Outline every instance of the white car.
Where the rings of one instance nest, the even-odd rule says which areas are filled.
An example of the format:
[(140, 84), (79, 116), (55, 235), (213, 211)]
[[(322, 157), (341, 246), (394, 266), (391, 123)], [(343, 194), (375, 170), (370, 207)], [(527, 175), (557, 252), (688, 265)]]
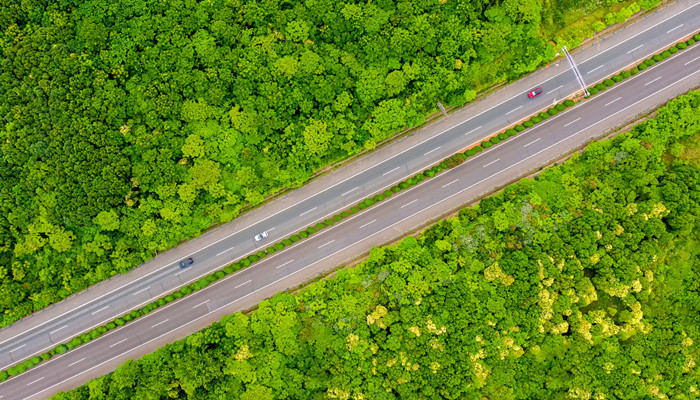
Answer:
[(266, 231), (263, 232), (255, 236), (255, 241), (260, 241), (264, 238), (267, 238), (268, 236), (268, 232)]

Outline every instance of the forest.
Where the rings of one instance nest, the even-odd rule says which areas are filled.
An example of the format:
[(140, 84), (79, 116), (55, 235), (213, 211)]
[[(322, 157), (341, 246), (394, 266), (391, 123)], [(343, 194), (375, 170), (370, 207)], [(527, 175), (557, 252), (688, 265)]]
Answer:
[[(304, 184), (320, 167), (370, 148), (402, 128), (420, 125), (440, 101), (449, 106), (460, 106), (473, 99), (479, 89), (523, 75), (553, 57), (554, 44), (540, 30), (562, 26), (567, 10), (582, 12), (621, 6), (616, 0), (575, 2), (555, 0), (366, 1), (206, 0), (87, 1), (7, 0), (0, 9), (0, 122), (0, 327), (119, 273), (124, 273), (182, 241), (197, 236), (213, 224), (229, 221), (275, 192)], [(633, 3), (609, 21), (623, 20), (640, 7)], [(651, 9), (657, 1), (644, 0), (639, 4)]]
[(263, 302), (252, 314), (233, 314), (199, 332), (134, 361), (127, 361), (119, 369), (72, 391), (55, 395), (54, 400), (102, 399), (237, 398), (248, 400), (287, 399), (597, 399), (691, 399), (700, 396), (698, 362), (700, 355), (700, 213), (700, 91), (693, 91), (668, 103), (653, 118), (607, 140), (592, 142), (583, 153), (530, 179), (524, 179), (412, 237), (391, 246), (374, 248), (365, 262), (306, 287), (297, 294), (283, 293)]

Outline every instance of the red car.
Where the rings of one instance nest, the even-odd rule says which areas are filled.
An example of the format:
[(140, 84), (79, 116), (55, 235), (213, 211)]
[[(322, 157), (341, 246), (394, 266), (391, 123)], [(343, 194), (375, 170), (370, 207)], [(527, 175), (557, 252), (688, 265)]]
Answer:
[(529, 92), (528, 95), (529, 98), (533, 98), (538, 95), (542, 93), (543, 92), (541, 87), (539, 88), (537, 88)]

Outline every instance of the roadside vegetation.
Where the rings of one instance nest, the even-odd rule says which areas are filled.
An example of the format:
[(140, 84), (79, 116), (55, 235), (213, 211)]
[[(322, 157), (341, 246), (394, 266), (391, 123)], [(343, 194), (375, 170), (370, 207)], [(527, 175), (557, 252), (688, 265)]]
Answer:
[(525, 179), (413, 237), (392, 246), (372, 249), (367, 262), (309, 286), (296, 295), (280, 294), (264, 302), (250, 315), (234, 314), (197, 333), (135, 361), (129, 361), (114, 372), (54, 399), (198, 397), (222, 396), (245, 399), (301, 398), (360, 399), (364, 398), (517, 399), (547, 398), (616, 399), (697, 397), (700, 376), (696, 364), (699, 356), (700, 266), (700, 92), (694, 91), (663, 106), (655, 117), (611, 139), (594, 143), (562, 165), (543, 170), (535, 179)]
[[(593, 22), (572, 32), (560, 29), (560, 18), (591, 9), (617, 13), (632, 3), (508, 0), (497, 6), (487, 2), (319, 2), (307, 8), (302, 2), (265, 3), (210, 1), (80, 2), (8, 1), (0, 10), (1, 89), (0, 176), (0, 318), (2, 327), (102, 280), (131, 269), (181, 241), (198, 235), (213, 224), (234, 219), (242, 210), (261, 203), (266, 196), (303, 184), (320, 168), (374, 146), (400, 129), (421, 124), (439, 102), (457, 107), (473, 99), (480, 90), (531, 71), (554, 56), (552, 39), (572, 43), (595, 31)], [(542, 16), (547, 15), (547, 29), (541, 30)], [(611, 23), (626, 19), (628, 13), (614, 19)]]

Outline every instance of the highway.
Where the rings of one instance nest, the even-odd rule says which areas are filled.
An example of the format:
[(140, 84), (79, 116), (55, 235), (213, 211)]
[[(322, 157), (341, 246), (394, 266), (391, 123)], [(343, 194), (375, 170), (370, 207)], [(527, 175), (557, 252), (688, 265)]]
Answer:
[[(0, 399), (45, 398), (60, 390), (67, 390), (113, 369), (127, 359), (134, 358), (197, 330), (226, 314), (250, 307), (262, 299), (312, 277), (326, 269), (397, 236), (539, 166), (610, 128), (700, 83), (700, 46), (694, 46), (582, 104), (545, 122), (506, 142), (470, 159), (462, 165), (401, 193), (294, 246), (113, 332), (0, 384)], [(549, 66), (547, 74), (534, 74), (493, 95), (495, 103), (483, 102), (465, 109), (433, 127), (420, 131), (412, 140), (375, 153), (353, 164), (349, 175), (335, 174), (325, 179), (326, 189), (306, 194), (302, 188), (294, 194), (305, 199), (284, 198), (274, 211), (261, 209), (262, 218), (251, 224), (245, 223), (256, 218), (255, 211), (236, 224), (230, 233), (207, 235), (193, 242), (187, 250), (154, 261), (163, 263), (92, 298), (76, 296), (78, 306), (17, 324), (0, 332), (0, 368), (4, 368), (65, 341), (83, 331), (108, 321), (227, 264), (256, 249), (253, 235), (267, 229), (271, 235), (258, 245), (267, 246), (351, 205), (500, 130), (575, 92), (577, 83), (564, 60), (558, 66)], [(657, 21), (647, 19), (648, 26), (615, 35), (615, 41), (599, 43), (590, 47), (593, 57), (579, 58), (584, 52), (573, 54), (586, 81), (590, 84), (700, 29), (700, 3), (680, 1), (674, 5), (675, 13)], [(181, 270), (175, 263), (185, 256), (194, 257), (195, 265)], [(529, 100), (525, 92), (540, 85), (545, 93)]]

